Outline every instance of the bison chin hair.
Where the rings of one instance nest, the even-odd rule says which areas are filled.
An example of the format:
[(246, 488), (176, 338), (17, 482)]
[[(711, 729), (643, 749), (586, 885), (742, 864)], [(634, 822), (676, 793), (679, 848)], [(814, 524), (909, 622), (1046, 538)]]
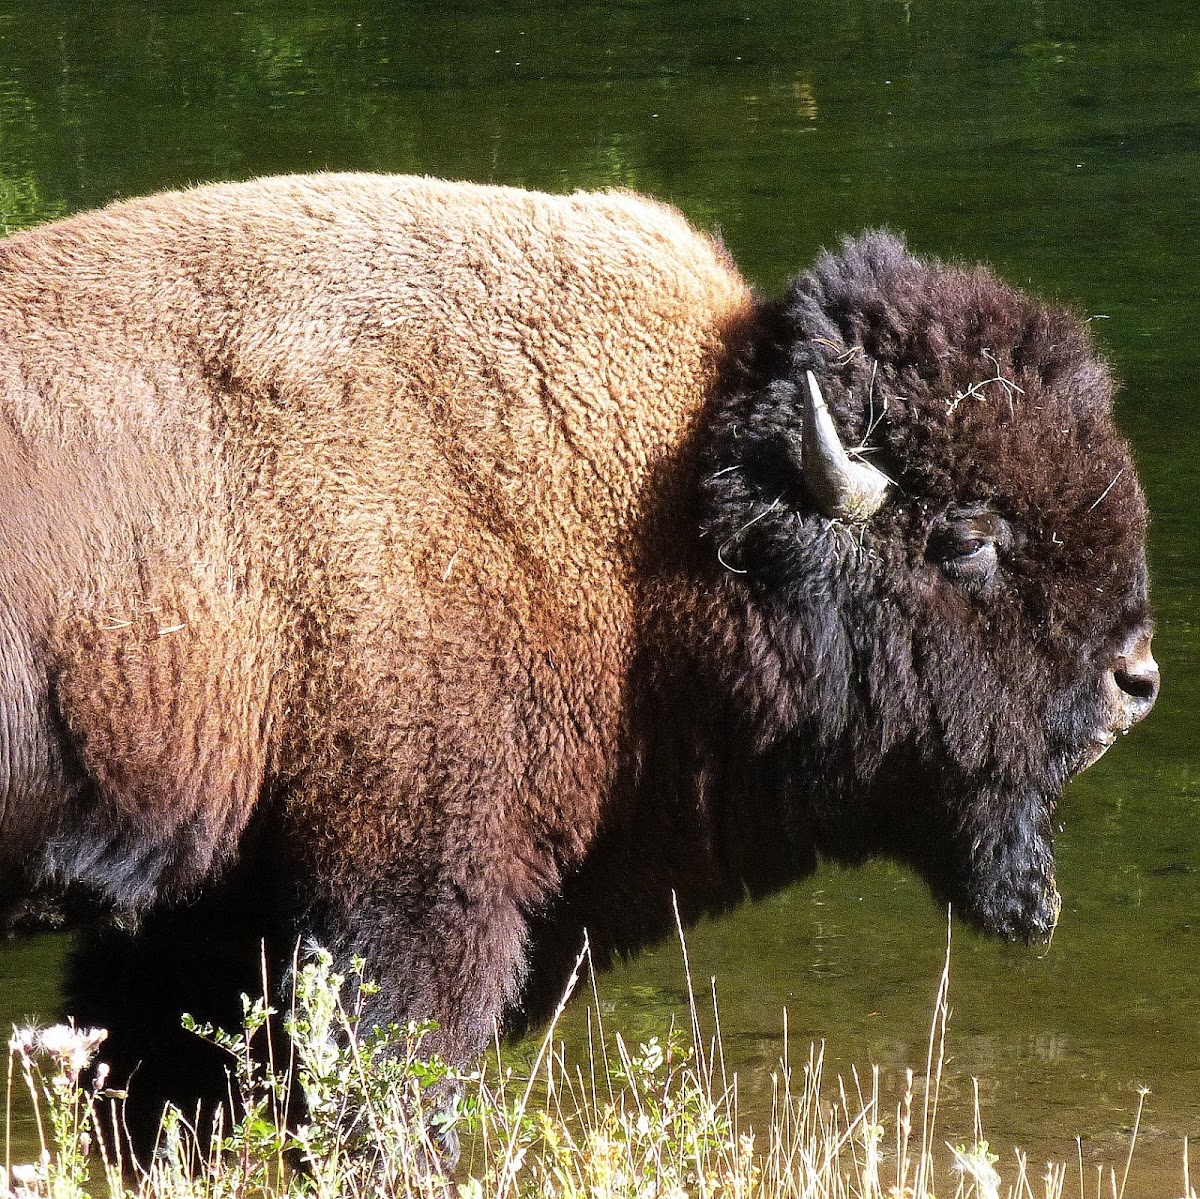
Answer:
[[(1028, 784), (1013, 789), (996, 784), (965, 786), (954, 794), (945, 793), (954, 785), (945, 780), (924, 790), (921, 800), (914, 800), (915, 787), (909, 785), (910, 800), (899, 819), (894, 792), (888, 805), (873, 805), (874, 852), (909, 866), (929, 887), (937, 903), (948, 905), (953, 914), (982, 932), (1008, 940), (1034, 944), (1047, 942), (1057, 923), (1062, 903), (1056, 886), (1052, 818), (1054, 804), (1043, 790)], [(863, 860), (863, 831), (840, 829), (835, 835), (822, 837), (822, 851), (831, 858), (849, 866)]]
[(1062, 905), (1055, 881), (1053, 838), (1048, 801), (1041, 794), (1031, 793), (1014, 801), (1012, 795), (981, 804), (986, 811), (1001, 801), (1009, 813), (1004, 821), (977, 819), (958, 832), (957, 870), (944, 879), (935, 875), (931, 881), (935, 892), (967, 921), (983, 931), (1012, 941), (1045, 942), (1052, 936)]

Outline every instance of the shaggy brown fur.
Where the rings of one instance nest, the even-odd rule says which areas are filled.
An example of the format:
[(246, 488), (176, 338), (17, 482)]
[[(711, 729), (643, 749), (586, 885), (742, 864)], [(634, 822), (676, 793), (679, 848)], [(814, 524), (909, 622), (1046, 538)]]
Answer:
[[(981, 923), (1012, 936), (1044, 933), (1053, 896), (1048, 811), (1067, 777), (1132, 707), (1114, 663), (1147, 628), (1143, 505), (1127, 452), (1108, 421), (1110, 384), (1079, 323), (976, 272), (913, 260), (895, 239), (875, 234), (824, 260), (777, 305), (755, 300), (724, 253), (667, 207), (627, 194), (546, 195), (417, 179), (332, 175), (268, 180), (156, 196), (33, 230), (0, 243), (0, 586), (0, 859), (34, 885), (64, 883), (144, 918), (140, 933), (97, 932), (78, 954), (72, 986), (80, 1016), (113, 1024), (123, 1066), (161, 1051), (163, 1077), (139, 1079), (149, 1092), (177, 1071), (177, 1011), (228, 1020), (238, 987), (252, 987), (258, 939), (282, 962), (298, 932), (365, 959), (383, 985), (371, 1018), (436, 1017), (440, 1050), (464, 1059), (525, 993), (528, 1010), (587, 924), (602, 953), (631, 948), (660, 933), (674, 887), (689, 917), (800, 876), (820, 850), (851, 858), (882, 850), (909, 858)], [(795, 461), (799, 380), (810, 367), (822, 376), (844, 437), (878, 446), (896, 494), (866, 529), (816, 513)]]

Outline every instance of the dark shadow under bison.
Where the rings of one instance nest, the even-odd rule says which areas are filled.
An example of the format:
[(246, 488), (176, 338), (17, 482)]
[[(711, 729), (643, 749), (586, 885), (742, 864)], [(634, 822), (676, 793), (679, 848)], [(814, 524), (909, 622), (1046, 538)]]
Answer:
[(674, 892), (685, 921), (776, 890), (828, 858), (899, 857), (975, 925), (1012, 939), (1044, 939), (1058, 918), (1051, 827), (1062, 787), (1150, 709), (1156, 696), (1145, 560), (1146, 509), (1128, 449), (1111, 422), (1113, 383), (1080, 318), (1008, 287), (985, 270), (911, 256), (897, 237), (873, 232), (824, 255), (776, 301), (752, 294), (723, 250), (667, 207), (623, 193), (554, 196), (420, 179), (335, 175), (268, 180), (155, 196), (22, 233), (0, 242), (0, 860), (14, 904), (54, 889), (118, 916), (84, 933), (70, 969), (70, 1011), (108, 1029), (116, 1078), (136, 1067), (134, 1119), (150, 1120), (162, 1097), (224, 1092), (221, 1064), (179, 1029), (179, 1012), (235, 1025), (239, 992), (257, 989), (261, 943), (278, 978), (298, 937), (316, 939), (381, 981), (368, 1020), (437, 1019), (436, 1048), (458, 1061), (480, 1050), (497, 1021), (535, 1018), (587, 934), (602, 961), (664, 935)]

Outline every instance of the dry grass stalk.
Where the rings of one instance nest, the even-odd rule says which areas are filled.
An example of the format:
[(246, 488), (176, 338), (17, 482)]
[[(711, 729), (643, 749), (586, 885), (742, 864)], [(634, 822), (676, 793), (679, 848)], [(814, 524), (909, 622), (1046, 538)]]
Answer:
[[(424, 1199), (890, 1199), (1064, 1199), (1069, 1169), (1064, 1162), (1035, 1179), (1019, 1152), (1006, 1185), (983, 1132), (976, 1084), (974, 1133), (968, 1145), (940, 1142), (938, 1121), (949, 1018), (949, 952), (939, 981), (923, 1079), (908, 1071), (903, 1092), (890, 1110), (881, 1092), (879, 1069), (828, 1079), (823, 1045), (811, 1045), (799, 1070), (791, 1061), (785, 1012), (783, 1053), (772, 1079), (772, 1117), (757, 1131), (740, 1120), (737, 1077), (725, 1061), (713, 983), (711, 1020), (697, 1003), (685, 945), (689, 1036), (674, 1028), (637, 1046), (604, 1028), (594, 974), (585, 946), (568, 988), (527, 1072), (515, 1073), (497, 1043), (495, 1059), (468, 1076), (421, 1055), (422, 1025), (395, 1031), (387, 1042), (357, 1026), (362, 997), (370, 991), (359, 963), (349, 979), (334, 972), (327, 954), (297, 964), (295, 996), (285, 1022), (292, 1038), (287, 1062), (258, 1061), (248, 1049), (252, 1035), (270, 1024), (265, 1002), (245, 1002), (246, 1028), (239, 1034), (197, 1030), (227, 1050), (243, 1116), (231, 1123), (219, 1116), (211, 1145), (195, 1135), (201, 1121), (171, 1111), (164, 1120), (158, 1151), (147, 1166), (133, 1161), (121, 1126), (122, 1093), (105, 1090), (102, 1066), (89, 1084), (83, 1069), (100, 1044), (96, 1031), (15, 1029), (9, 1048), (5, 1154), (0, 1199), (266, 1199), (414, 1196)], [(587, 1060), (575, 1061), (558, 1034), (559, 1019), (587, 964), (594, 1004), (589, 1014)], [(449, 1087), (458, 1087), (464, 1099), (453, 1119), (467, 1149), (452, 1179), (441, 1172), (435, 1136), (438, 1103)], [(27, 1092), (37, 1144), (36, 1161), (13, 1164), (13, 1093)], [(1143, 1091), (1122, 1175), (1098, 1170), (1096, 1199), (1123, 1199), (1146, 1098)], [(293, 1128), (284, 1119), (297, 1086), (303, 1091), (309, 1116)], [(1078, 1160), (1078, 1199), (1088, 1199), (1081, 1145)], [(1195, 1199), (1184, 1145), (1184, 1199)]]

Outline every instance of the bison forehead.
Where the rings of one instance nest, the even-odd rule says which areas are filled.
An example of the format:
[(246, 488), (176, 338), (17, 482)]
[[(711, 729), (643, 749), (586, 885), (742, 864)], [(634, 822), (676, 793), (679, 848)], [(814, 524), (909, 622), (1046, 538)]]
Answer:
[(1127, 445), (1111, 423), (1112, 379), (1081, 318), (1005, 284), (987, 270), (914, 257), (892, 234), (871, 233), (845, 244), (840, 254), (827, 254), (792, 286), (786, 305), (791, 377), (813, 367), (830, 380), (830, 406), (847, 442), (874, 445), (880, 462), (897, 483), (898, 498), (882, 516), (880, 532), (904, 518), (905, 505), (918, 507), (918, 517), (907, 520), (910, 548), (919, 553), (933, 518), (949, 507), (979, 505), (995, 509), (1019, 528), (1011, 562), (1027, 580), (1039, 579), (1043, 597), (1094, 623), (1111, 620), (1104, 597), (1144, 604), (1146, 510)]

